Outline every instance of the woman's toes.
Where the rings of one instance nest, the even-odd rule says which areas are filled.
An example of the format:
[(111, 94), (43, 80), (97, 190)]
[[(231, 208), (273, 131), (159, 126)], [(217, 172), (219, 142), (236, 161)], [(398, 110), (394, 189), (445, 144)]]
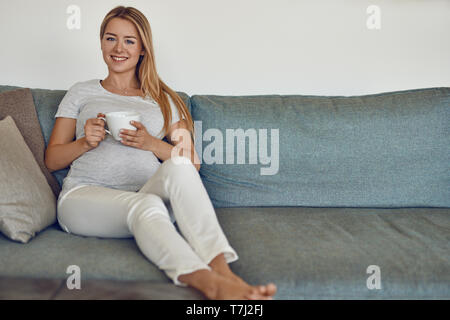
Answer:
[(251, 287), (247, 295), (248, 299), (253, 300), (260, 300), (261, 298), (261, 293), (260, 293), (258, 288), (256, 287)]
[(273, 296), (277, 292), (277, 288), (275, 284), (271, 283), (270, 283), (265, 287), (266, 289), (266, 291), (269, 296)]
[(272, 283), (267, 284), (269, 285), (262, 285), (258, 286), (258, 290), (261, 295), (267, 296), (271, 296), (275, 295), (275, 294), (277, 290), (276, 286)]
[(255, 293), (250, 293), (247, 295), (247, 299), (252, 300), (269, 300), (272, 298), (261, 294), (258, 292)]
[(259, 287), (259, 292), (264, 295), (268, 294), (267, 293), (266, 287), (262, 285), (260, 286)]
[(267, 286), (264, 286), (260, 285), (262, 286), (258, 286), (252, 287), (252, 288), (248, 295), (249, 299), (256, 300), (272, 300), (272, 294), (269, 293), (274, 292), (273, 288), (267, 288)]

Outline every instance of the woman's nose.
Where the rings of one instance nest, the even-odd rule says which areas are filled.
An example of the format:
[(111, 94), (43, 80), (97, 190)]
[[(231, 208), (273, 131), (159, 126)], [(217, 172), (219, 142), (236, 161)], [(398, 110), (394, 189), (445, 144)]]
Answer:
[(115, 51), (120, 52), (121, 52), (123, 48), (121, 43), (119, 42), (121, 41), (117, 41), (116, 44), (115, 49), (114, 47)]

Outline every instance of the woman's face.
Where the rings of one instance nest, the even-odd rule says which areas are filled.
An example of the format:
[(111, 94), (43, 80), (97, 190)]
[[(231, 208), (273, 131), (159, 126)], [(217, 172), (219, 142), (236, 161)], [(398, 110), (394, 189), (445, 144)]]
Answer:
[(108, 67), (109, 70), (115, 72), (123, 72), (131, 70), (135, 70), (137, 64), (140, 56), (144, 54), (145, 52), (142, 47), (142, 43), (137, 29), (134, 24), (127, 20), (119, 18), (113, 18), (106, 26), (104, 35), (101, 41), (101, 49), (103, 53), (103, 58)]

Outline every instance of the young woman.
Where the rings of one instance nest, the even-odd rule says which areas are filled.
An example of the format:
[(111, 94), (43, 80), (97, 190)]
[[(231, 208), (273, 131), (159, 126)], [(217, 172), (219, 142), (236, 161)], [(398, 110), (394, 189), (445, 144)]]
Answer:
[[(113, 9), (105, 16), (100, 29), (101, 49), (110, 74), (103, 80), (97, 79), (77, 83), (70, 88), (59, 105), (53, 130), (45, 156), (46, 165), (52, 172), (71, 166), (58, 199), (57, 215), (60, 226), (67, 232), (84, 236), (107, 237), (134, 237), (138, 246), (145, 256), (167, 274), (176, 285), (193, 287), (201, 291), (208, 299), (271, 299), (276, 292), (275, 284), (251, 286), (231, 271), (228, 264), (238, 259), (237, 253), (229, 244), (219, 224), (213, 207), (199, 175), (200, 162), (193, 146), (193, 120), (182, 99), (159, 78), (156, 70), (150, 25), (144, 15), (135, 8), (119, 6)], [(124, 130), (120, 142), (105, 134), (105, 123), (101, 118), (108, 112), (125, 110), (140, 113), (142, 121), (131, 123), (137, 130)], [(173, 221), (176, 221), (184, 238), (176, 230)], [(165, 136), (170, 143), (163, 142)]]

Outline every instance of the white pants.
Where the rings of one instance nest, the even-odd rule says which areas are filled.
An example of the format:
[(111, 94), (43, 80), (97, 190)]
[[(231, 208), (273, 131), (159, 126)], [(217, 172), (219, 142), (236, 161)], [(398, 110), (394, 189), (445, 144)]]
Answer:
[[(237, 253), (229, 244), (219, 224), (212, 204), (198, 172), (190, 160), (185, 157), (174, 157), (163, 162), (156, 172), (138, 192), (125, 191), (97, 186), (82, 186), (69, 192), (58, 202), (57, 215), (60, 226), (67, 232), (83, 236), (123, 238), (134, 236), (138, 246), (144, 255), (166, 273), (169, 278), (178, 286), (187, 286), (178, 280), (178, 276), (202, 269), (212, 270), (208, 265), (219, 253), (223, 253), (228, 263), (238, 260)], [(184, 238), (176, 230), (172, 220), (175, 220)]]

